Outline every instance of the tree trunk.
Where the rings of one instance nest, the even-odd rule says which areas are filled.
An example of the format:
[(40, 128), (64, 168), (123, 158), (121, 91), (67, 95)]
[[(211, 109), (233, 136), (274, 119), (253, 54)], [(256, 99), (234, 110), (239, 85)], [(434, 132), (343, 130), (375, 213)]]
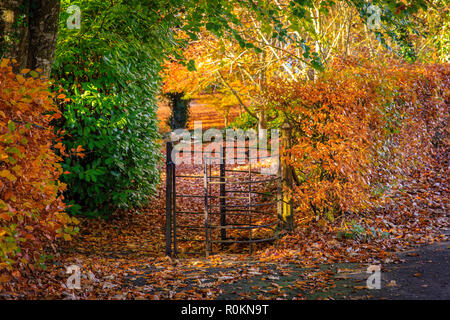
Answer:
[[(258, 114), (258, 136), (260, 142), (267, 141), (267, 135), (266, 131), (267, 127), (267, 119), (265, 107), (266, 107), (264, 101), (260, 101), (261, 105)], [(268, 64), (266, 63), (267, 55), (264, 50), (259, 56), (259, 62), (261, 66), (261, 71), (259, 75), (259, 79), (260, 91), (266, 85), (267, 81), (267, 70)], [(265, 95), (265, 88), (261, 94)]]
[(264, 141), (267, 141), (267, 118), (265, 110), (263, 108), (259, 111), (258, 116), (258, 138), (260, 142), (260, 143), (264, 143)]
[(42, 68), (44, 76), (49, 76), (51, 71), (57, 39), (58, 24), (60, 7), (60, 0), (2, 0), (0, 3), (0, 56), (3, 58), (13, 58), (17, 60), (17, 69), (27, 68), (31, 69)]
[(229, 117), (230, 110), (229, 109), (225, 112), (224, 123), (225, 128), (227, 128), (229, 123), (228, 117)]

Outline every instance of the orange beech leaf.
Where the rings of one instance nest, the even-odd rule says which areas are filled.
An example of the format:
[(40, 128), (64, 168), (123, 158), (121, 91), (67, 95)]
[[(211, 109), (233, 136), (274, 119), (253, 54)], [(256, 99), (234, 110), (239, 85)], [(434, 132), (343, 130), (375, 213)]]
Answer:
[[(17, 277), (21, 277), (30, 270), (32, 265), (41, 261), (43, 246), (52, 243), (58, 234), (66, 234), (65, 227), (70, 225), (72, 219), (63, 211), (65, 207), (60, 194), (66, 188), (57, 181), (62, 169), (59, 163), (61, 159), (54, 153), (51, 142), (57, 139), (52, 128), (48, 127), (49, 113), (54, 113), (53, 118), (61, 115), (53, 102), (48, 88), (48, 84), (40, 79), (25, 78), (20, 74), (13, 74), (9, 59), (5, 59), (0, 62), (0, 116), (8, 120), (4, 125), (0, 125), (0, 159), (2, 163), (0, 170), (0, 200), (0, 231), (8, 233), (13, 231), (20, 236), (10, 238), (8, 245), (4, 245), (6, 239), (0, 235), (0, 246), (2, 250), (0, 257), (0, 275), (7, 269)], [(11, 121), (10, 119), (17, 119), (37, 127)], [(25, 69), (20, 73), (33, 75), (31, 70)], [(55, 147), (64, 148), (62, 144), (58, 142)], [(28, 264), (30, 269), (23, 267)], [(7, 257), (8, 263), (4, 262)], [(17, 267), (21, 268), (19, 273)]]

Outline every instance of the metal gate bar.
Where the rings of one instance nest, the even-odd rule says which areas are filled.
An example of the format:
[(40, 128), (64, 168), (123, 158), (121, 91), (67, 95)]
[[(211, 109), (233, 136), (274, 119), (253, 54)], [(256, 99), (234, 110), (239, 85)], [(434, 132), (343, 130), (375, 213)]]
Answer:
[[(171, 156), (174, 146), (173, 142), (169, 141), (166, 144), (166, 254), (170, 256), (179, 254), (176, 242), (205, 243), (203, 254), (207, 256), (214, 253), (215, 245), (220, 244), (222, 248), (226, 244), (249, 244), (249, 251), (253, 254), (254, 244), (266, 241), (272, 241), (276, 239), (276, 235), (259, 238), (254, 238), (253, 230), (262, 229), (276, 231), (279, 225), (279, 221), (267, 223), (254, 224), (254, 219), (264, 216), (271, 217), (276, 217), (276, 210), (270, 212), (255, 209), (275, 205), (279, 206), (279, 200), (283, 198), (277, 195), (277, 200), (263, 203), (253, 202), (253, 196), (267, 196), (272, 193), (257, 191), (252, 189), (258, 185), (282, 181), (280, 176), (268, 179), (253, 179), (253, 177), (262, 173), (252, 170), (251, 159), (248, 146), (238, 148), (246, 148), (246, 158), (240, 158), (248, 161), (248, 170), (226, 168), (226, 152), (228, 146), (222, 146), (218, 156), (208, 157), (203, 150), (191, 150), (192, 153), (203, 153), (203, 175), (188, 175), (184, 174), (176, 175), (176, 166)], [(176, 194), (176, 185), (177, 179), (203, 179), (203, 195)], [(177, 197), (184, 199), (203, 199), (203, 212), (184, 210), (177, 211)], [(198, 216), (204, 214), (204, 223), (197, 226), (181, 224), (177, 226), (177, 215), (191, 215)], [(227, 230), (243, 231), (248, 230), (248, 238), (236, 238), (239, 234), (228, 235)], [(182, 254), (200, 254), (202, 251), (183, 251)], [(186, 231), (204, 230), (204, 236)], [(218, 166), (218, 175), (213, 175), (212, 166)], [(241, 190), (229, 187), (233, 185), (238, 186), (247, 186)], [(240, 216), (247, 219), (246, 223), (238, 222)], [(219, 230), (218, 239), (213, 230)], [(244, 163), (234, 163), (238, 166), (247, 165)], [(213, 163), (218, 159), (222, 160), (219, 164)], [(245, 180), (238, 175), (246, 174)], [(240, 200), (247, 200), (246, 203), (239, 203)], [(274, 157), (259, 157), (259, 159)], [(218, 185), (218, 190), (212, 188)], [(218, 201), (217, 207), (218, 211), (214, 210)], [(217, 155), (216, 150), (212, 154)], [(281, 189), (277, 186), (277, 192)], [(232, 203), (227, 203), (228, 199)], [(228, 215), (232, 220), (228, 220)]]

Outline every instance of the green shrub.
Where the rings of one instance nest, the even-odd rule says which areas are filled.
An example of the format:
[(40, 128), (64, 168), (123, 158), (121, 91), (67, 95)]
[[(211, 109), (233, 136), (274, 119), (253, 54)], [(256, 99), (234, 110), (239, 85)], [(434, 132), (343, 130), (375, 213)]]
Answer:
[(258, 120), (253, 117), (246, 112), (241, 115), (235, 118), (229, 125), (230, 128), (247, 130), (252, 129), (256, 129), (258, 124)]
[[(151, 32), (159, 34), (164, 26), (157, 26), (151, 31), (139, 29), (139, 25), (134, 26), (132, 32), (124, 32), (129, 24), (119, 19), (133, 20), (132, 7), (118, 5), (110, 8), (107, 3), (78, 1), (83, 8), (82, 30), (78, 31), (70, 30), (64, 27), (67, 17), (62, 13), (59, 38), (53, 70), (56, 88), (61, 87), (69, 100), (58, 106), (64, 115), (54, 125), (65, 132), (63, 142), (69, 155), (62, 164), (64, 170), (71, 173), (62, 177), (62, 181), (67, 184), (67, 190), (64, 195), (66, 203), (71, 205), (68, 210), (72, 214), (82, 214), (90, 216), (107, 216), (118, 209), (128, 209), (145, 204), (154, 193), (159, 180), (158, 166), (160, 158), (158, 126), (156, 114), (157, 105), (155, 97), (158, 93), (160, 65), (164, 56), (162, 49), (157, 51), (158, 46), (139, 37), (147, 37)], [(84, 150), (81, 155), (77, 151), (80, 145)], [(98, 13), (104, 14), (102, 19), (97, 18)], [(157, 39), (156, 35), (151, 39)]]
[[(154, 98), (157, 89), (155, 80), (147, 73), (141, 73), (140, 70), (154, 67), (148, 57), (142, 57), (143, 53), (129, 51), (127, 59), (134, 62), (132, 67), (116, 64), (122, 52), (117, 52), (104, 59), (105, 67), (110, 68), (110, 74), (104, 76), (114, 80), (115, 85), (109, 90), (97, 85), (95, 81), (83, 82), (80, 89), (70, 91), (70, 82), (66, 83), (62, 78), (58, 82), (67, 88), (72, 100), (63, 107), (64, 121), (59, 122), (59, 127), (66, 131), (64, 143), (71, 156), (67, 157), (63, 164), (63, 168), (71, 173), (62, 177), (68, 188), (65, 197), (73, 205), (69, 209), (72, 214), (83, 213), (89, 215), (107, 215), (117, 208), (131, 208), (145, 203), (149, 195), (154, 193), (156, 184), (159, 180), (157, 166), (160, 155), (159, 147), (156, 142), (158, 138), (156, 114), (156, 104)], [(80, 144), (84, 149), (84, 157), (78, 156), (74, 151)]]

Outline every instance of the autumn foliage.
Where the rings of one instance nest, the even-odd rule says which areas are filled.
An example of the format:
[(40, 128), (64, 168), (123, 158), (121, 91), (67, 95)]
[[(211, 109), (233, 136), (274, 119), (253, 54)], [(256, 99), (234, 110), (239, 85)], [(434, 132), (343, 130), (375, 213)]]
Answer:
[(344, 212), (363, 212), (379, 204), (388, 197), (390, 191), (401, 186), (402, 177), (430, 161), (430, 148), (440, 131), (446, 130), (445, 118), (448, 114), (449, 86), (449, 65), (436, 65), (430, 66), (398, 64), (392, 61), (385, 65), (353, 60), (336, 60), (332, 68), (314, 81), (296, 82), (278, 82), (269, 89), (276, 108), (284, 114), (293, 127), (291, 147), (286, 153), (286, 160), (295, 168), (298, 178), (295, 195), (299, 211), (298, 220), (310, 217), (326, 217), (331, 220)]
[(42, 249), (49, 246), (57, 238), (69, 239), (76, 230), (71, 224), (77, 222), (64, 212), (65, 207), (60, 194), (66, 186), (57, 179), (63, 172), (58, 162), (60, 158), (55, 154), (54, 148), (64, 148), (57, 140), (53, 128), (48, 125), (51, 120), (60, 116), (54, 104), (46, 82), (39, 78), (38, 72), (25, 69), (19, 74), (13, 73), (10, 61), (6, 59), (0, 63), (0, 272), (18, 269), (22, 271), (33, 269), (47, 258), (43, 253)]

